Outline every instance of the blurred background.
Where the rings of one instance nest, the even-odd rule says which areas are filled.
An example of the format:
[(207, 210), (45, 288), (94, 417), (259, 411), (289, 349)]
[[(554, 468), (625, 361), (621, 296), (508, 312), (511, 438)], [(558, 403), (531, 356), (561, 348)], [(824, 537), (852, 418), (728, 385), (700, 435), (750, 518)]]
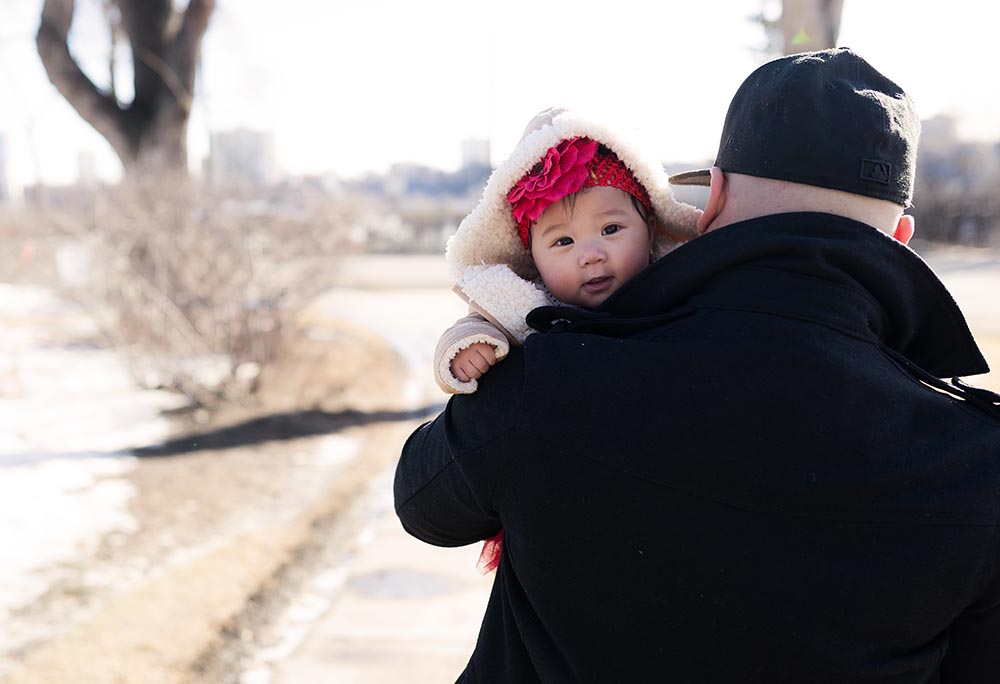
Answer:
[[(1000, 8), (970, 0), (721, 0), (712, 3), (550, 2), (315, 3), (309, 0), (4, 0), (0, 14), (0, 335), (0, 682), (173, 682), (452, 681), (471, 652), (491, 581), (474, 570), (478, 549), (435, 550), (406, 539), (391, 511), (391, 468), (408, 433), (440, 410), (446, 398), (431, 382), (430, 359), (438, 334), (464, 311), (444, 268), (443, 247), (536, 111), (554, 105), (574, 106), (632, 132), (672, 172), (711, 165), (730, 98), (747, 74), (770, 57), (837, 45), (853, 47), (911, 94), (922, 117), (912, 246), (940, 275), (962, 307), (992, 366), (1000, 363), (1000, 95), (994, 39)], [(682, 187), (679, 199), (702, 205), (703, 190)], [(970, 380), (1000, 390), (996, 372)]]

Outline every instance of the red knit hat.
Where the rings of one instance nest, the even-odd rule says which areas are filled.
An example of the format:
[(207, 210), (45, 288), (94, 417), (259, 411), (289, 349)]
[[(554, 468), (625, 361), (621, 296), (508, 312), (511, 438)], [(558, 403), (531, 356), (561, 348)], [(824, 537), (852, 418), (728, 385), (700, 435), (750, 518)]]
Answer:
[(512, 214), (523, 246), (527, 249), (530, 227), (553, 202), (586, 188), (604, 186), (617, 188), (633, 196), (648, 210), (653, 209), (648, 193), (621, 160), (608, 147), (601, 148), (597, 142), (584, 136), (562, 140), (557, 146), (549, 148), (542, 159), (530, 172), (520, 179), (508, 193), (507, 198), (512, 207)]

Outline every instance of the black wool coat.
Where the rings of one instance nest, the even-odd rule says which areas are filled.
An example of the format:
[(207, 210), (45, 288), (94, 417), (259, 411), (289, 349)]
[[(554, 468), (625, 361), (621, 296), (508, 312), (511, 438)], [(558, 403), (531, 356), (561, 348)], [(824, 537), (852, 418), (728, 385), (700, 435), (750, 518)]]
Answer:
[(1000, 397), (936, 379), (988, 371), (958, 307), (935, 275), (912, 251), (870, 227), (832, 215), (803, 213), (765, 217), (721, 228), (675, 250), (621, 288), (596, 311), (538, 308), (528, 319), (540, 331), (482, 378), (477, 394), (452, 398), (442, 415), (414, 432), (404, 447), (395, 478), (396, 509), (406, 531), (433, 545), (472, 544), (505, 529), (503, 553), (475, 650), (460, 682), (565, 682), (986, 684), (1000, 682)]

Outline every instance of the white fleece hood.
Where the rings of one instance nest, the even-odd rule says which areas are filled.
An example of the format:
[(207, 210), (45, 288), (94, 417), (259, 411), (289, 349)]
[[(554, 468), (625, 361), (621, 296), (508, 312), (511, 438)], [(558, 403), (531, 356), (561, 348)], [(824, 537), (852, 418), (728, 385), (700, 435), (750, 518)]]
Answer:
[(541, 160), (546, 151), (565, 139), (579, 136), (589, 138), (610, 148), (629, 169), (649, 194), (658, 227), (654, 241), (653, 258), (659, 258), (682, 242), (697, 235), (695, 225), (701, 213), (698, 208), (675, 201), (661, 163), (643, 155), (637, 147), (603, 125), (564, 109), (549, 109), (538, 114), (531, 120), (513, 153), (491, 175), (476, 207), (462, 222), (447, 244), (446, 259), (450, 273), (456, 280), (455, 290), (475, 309), (500, 326), (513, 342), (520, 345), (530, 332), (523, 319), (534, 307), (557, 303), (541, 284), (530, 254), (521, 243), (506, 195), (513, 186)]

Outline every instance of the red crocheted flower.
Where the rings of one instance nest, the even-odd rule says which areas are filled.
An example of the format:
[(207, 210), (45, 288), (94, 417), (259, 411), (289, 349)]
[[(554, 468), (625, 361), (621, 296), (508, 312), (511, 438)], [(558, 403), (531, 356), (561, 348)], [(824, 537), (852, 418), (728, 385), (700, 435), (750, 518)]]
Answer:
[(565, 196), (579, 191), (583, 186), (588, 176), (587, 163), (597, 154), (598, 142), (586, 138), (576, 137), (561, 141), (556, 147), (549, 148), (541, 161), (532, 171), (515, 184), (506, 197), (512, 206), (512, 214), (516, 223), (521, 224), (524, 220), (535, 221), (549, 205)]

